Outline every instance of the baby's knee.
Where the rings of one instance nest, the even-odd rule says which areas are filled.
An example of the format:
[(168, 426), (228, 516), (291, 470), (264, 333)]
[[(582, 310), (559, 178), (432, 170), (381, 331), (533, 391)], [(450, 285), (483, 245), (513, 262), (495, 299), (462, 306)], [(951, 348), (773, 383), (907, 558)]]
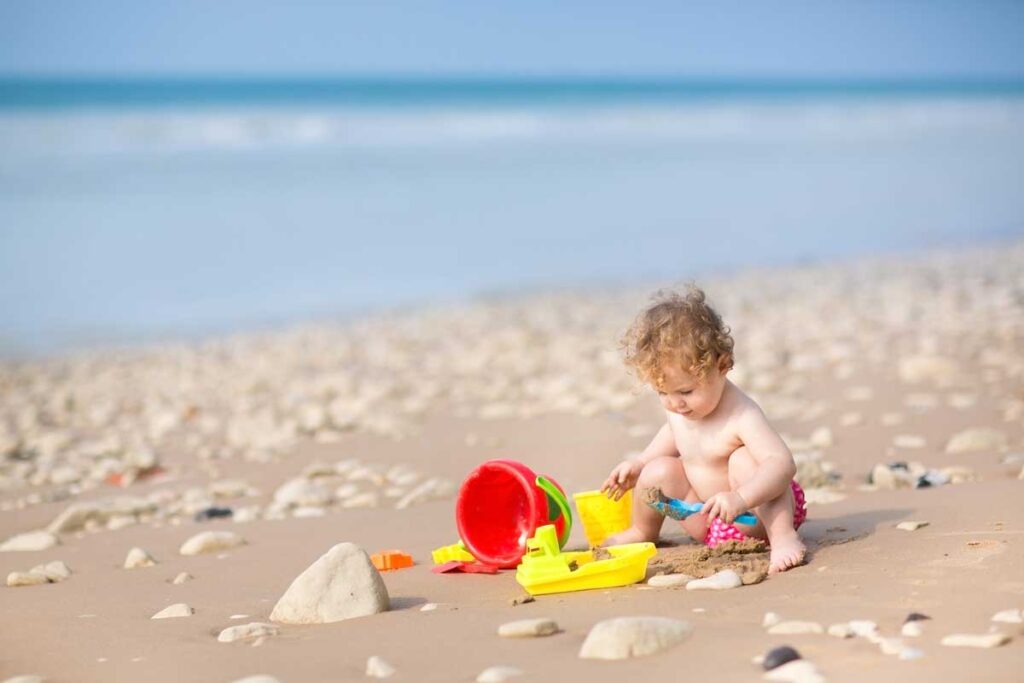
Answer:
[(758, 466), (756, 461), (745, 446), (741, 446), (734, 451), (729, 457), (728, 462), (728, 471), (730, 487), (734, 489), (739, 485), (749, 480), (756, 473)]
[(637, 487), (650, 486), (662, 486), (667, 483), (677, 481), (681, 478), (685, 479), (685, 475), (680, 457), (658, 457), (648, 463), (644, 466), (638, 479)]

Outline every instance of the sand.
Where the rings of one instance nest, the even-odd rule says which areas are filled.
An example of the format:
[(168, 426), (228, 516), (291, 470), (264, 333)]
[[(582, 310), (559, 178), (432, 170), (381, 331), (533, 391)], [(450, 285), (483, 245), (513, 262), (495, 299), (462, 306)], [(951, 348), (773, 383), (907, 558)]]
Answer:
[[(455, 541), (454, 496), (461, 478), (487, 458), (514, 458), (555, 479), (570, 492), (597, 488), (618, 460), (643, 448), (662, 420), (656, 398), (637, 389), (618, 361), (617, 337), (654, 286), (619, 292), (565, 292), (387, 315), (344, 326), (323, 325), (181, 345), (82, 354), (0, 366), (0, 539), (48, 526), (71, 505), (131, 496), (43, 551), (0, 553), (2, 575), (60, 559), (73, 573), (61, 582), (0, 589), (0, 678), (36, 673), (48, 681), (229, 681), (262, 673), (286, 682), (364, 680), (367, 659), (377, 655), (397, 670), (391, 681), (471, 681), (488, 666), (507, 665), (523, 670), (522, 680), (755, 680), (763, 674), (752, 658), (782, 644), (792, 645), (830, 681), (1020, 680), (1024, 635), (1022, 625), (990, 621), (995, 613), (1024, 606), (1024, 356), (1024, 244), (739, 274), (702, 282), (735, 332), (738, 360), (733, 379), (757, 399), (797, 456), (809, 495), (809, 518), (800, 531), (810, 548), (807, 565), (741, 588), (710, 592), (644, 586), (544, 596), (523, 604), (512, 571), (496, 575), (432, 574), (429, 551)], [(397, 548), (413, 554), (415, 567), (383, 574), (393, 609), (381, 614), (325, 625), (285, 626), (259, 644), (217, 642), (217, 633), (229, 626), (264, 620), (294, 578), (331, 547), (347, 540), (371, 552)], [(656, 655), (616, 663), (577, 658), (588, 629), (604, 618), (644, 615), (686, 619), (694, 631), (684, 642)], [(905, 662), (864, 638), (769, 634), (762, 624), (765, 613), (827, 626), (856, 619), (875, 621), (885, 637), (897, 637), (908, 613), (925, 613), (921, 637), (902, 639), (923, 656)], [(723, 563), (761, 559), (706, 553), (669, 522), (649, 573), (676, 571), (705, 575)], [(901, 461), (956, 481), (924, 488), (882, 488), (866, 484), (875, 465)], [(205, 529), (232, 531), (245, 539), (243, 545), (211, 555), (181, 556), (181, 543)], [(496, 629), (508, 621), (542, 617), (556, 619), (561, 631), (543, 638), (501, 639)], [(1006, 645), (984, 650), (943, 646), (940, 640), (954, 633), (986, 634), (992, 629), (1012, 636)], [(156, 566), (124, 569), (125, 557), (136, 546), (153, 556)], [(231, 507), (237, 517), (195, 521), (193, 514), (212, 505)], [(187, 603), (193, 616), (157, 620), (149, 618), (174, 603)], [(575, 528), (568, 547), (586, 548), (582, 529)], [(314, 484), (279, 493), (280, 486), (296, 478)], [(895, 528), (901, 521), (928, 521), (914, 532)], [(195, 578), (179, 585), (170, 582), (183, 571)]]

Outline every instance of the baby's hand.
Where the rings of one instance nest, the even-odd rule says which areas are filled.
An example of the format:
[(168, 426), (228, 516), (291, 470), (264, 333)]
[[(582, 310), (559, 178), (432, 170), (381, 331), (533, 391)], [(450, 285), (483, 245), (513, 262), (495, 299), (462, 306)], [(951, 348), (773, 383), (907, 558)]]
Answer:
[(615, 467), (605, 482), (602, 486), (601, 491), (614, 500), (619, 500), (627, 492), (635, 486), (642, 469), (642, 464), (636, 461), (624, 461)]
[(726, 523), (730, 523), (739, 515), (747, 511), (748, 507), (746, 502), (736, 491), (726, 491), (712, 496), (706, 501), (701, 512), (708, 515), (709, 519), (719, 518)]

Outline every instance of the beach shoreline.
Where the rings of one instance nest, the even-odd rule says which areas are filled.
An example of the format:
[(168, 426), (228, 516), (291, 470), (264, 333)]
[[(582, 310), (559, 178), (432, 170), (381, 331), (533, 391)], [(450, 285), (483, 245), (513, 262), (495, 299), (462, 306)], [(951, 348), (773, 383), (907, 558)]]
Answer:
[[(516, 666), (526, 681), (572, 676), (600, 683), (628, 677), (752, 680), (764, 673), (751, 659), (782, 643), (793, 646), (830, 681), (983, 679), (1008, 682), (1019, 678), (1024, 626), (990, 620), (996, 612), (1024, 607), (1024, 319), (1024, 242), (773, 269), (746, 269), (700, 282), (733, 330), (738, 363), (730, 378), (754, 396), (797, 456), (809, 498), (809, 517), (801, 532), (811, 551), (807, 565), (748, 587), (712, 592), (645, 586), (543, 596), (527, 604), (510, 604), (523, 593), (510, 572), (489, 576), (431, 574), (430, 549), (456, 541), (454, 497), (465, 474), (487, 459), (512, 458), (556, 479), (569, 493), (596, 488), (618, 460), (643, 448), (663, 419), (656, 401), (623, 368), (617, 340), (656, 285), (601, 292), (574, 291), (512, 296), (215, 339), (0, 363), (0, 541), (57, 523), (57, 545), (38, 551), (0, 552), (2, 575), (59, 560), (72, 569), (69, 578), (45, 585), (2, 587), (4, 626), (0, 633), (0, 677), (35, 674), (49, 681), (232, 681), (255, 673), (293, 681), (364, 680), (367, 658), (379, 655), (397, 669), (393, 681), (470, 681), (490, 665)], [(217, 633), (230, 626), (263, 621), (296, 576), (335, 544), (349, 541), (372, 553), (396, 547), (412, 554), (415, 567), (382, 574), (393, 604), (389, 612), (330, 624), (287, 626), (258, 644), (217, 642)], [(655, 655), (613, 663), (578, 658), (579, 647), (594, 623), (620, 616), (661, 616), (687, 620), (694, 631), (686, 641)], [(828, 626), (859, 619), (877, 622), (880, 637), (921, 654), (907, 662), (866, 638), (770, 634), (761, 623), (766, 612)], [(235, 532), (246, 545), (208, 555), (182, 556), (178, 546), (207, 529)], [(543, 639), (499, 638), (499, 624), (530, 617), (553, 617), (562, 630)], [(1000, 647), (978, 651), (941, 645), (950, 633), (986, 634), (993, 628), (1012, 637)], [(137, 545), (158, 560), (155, 566), (125, 570), (125, 555)], [(150, 620), (157, 611), (182, 601), (195, 610), (188, 618)], [(911, 612), (927, 614), (920, 637), (899, 635)], [(196, 511), (230, 506), (234, 519), (194, 520)], [(74, 524), (66, 512), (74, 505), (93, 511)], [(663, 537), (684, 546), (683, 533), (667, 524)], [(895, 526), (910, 519), (929, 522), (913, 532)], [(918, 488), (917, 462), (935, 483)], [(569, 547), (586, 546), (578, 524)], [(195, 578), (179, 585), (169, 582), (183, 571)]]

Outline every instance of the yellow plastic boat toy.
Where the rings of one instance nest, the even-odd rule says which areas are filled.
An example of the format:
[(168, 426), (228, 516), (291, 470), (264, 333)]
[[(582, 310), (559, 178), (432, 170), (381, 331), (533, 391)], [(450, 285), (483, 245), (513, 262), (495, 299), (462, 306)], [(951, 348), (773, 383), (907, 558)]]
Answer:
[(569, 552), (560, 552), (558, 540), (553, 524), (538, 528), (534, 537), (527, 540), (527, 551), (517, 569), (516, 580), (530, 595), (538, 595), (624, 586), (642, 581), (645, 577), (648, 560), (657, 553), (654, 544), (649, 542), (619, 545), (603, 549), (611, 556), (607, 559), (595, 559), (593, 551)]

